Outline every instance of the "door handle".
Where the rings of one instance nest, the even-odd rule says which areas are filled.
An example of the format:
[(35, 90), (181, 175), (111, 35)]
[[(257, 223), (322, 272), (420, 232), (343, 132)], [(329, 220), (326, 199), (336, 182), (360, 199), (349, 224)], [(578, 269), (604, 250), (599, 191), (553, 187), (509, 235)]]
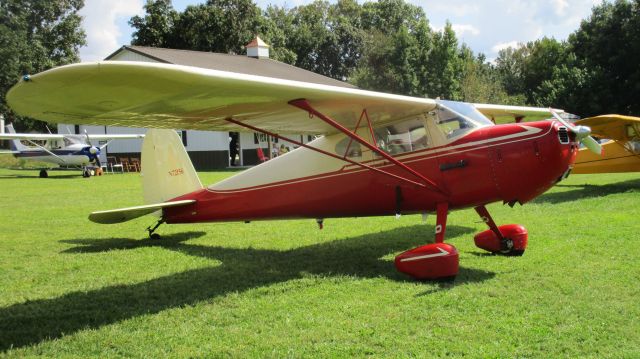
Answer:
[(440, 165), (440, 170), (442, 171), (446, 171), (459, 168), (463, 168), (467, 166), (469, 161), (465, 160), (461, 160), (456, 162), (446, 163)]

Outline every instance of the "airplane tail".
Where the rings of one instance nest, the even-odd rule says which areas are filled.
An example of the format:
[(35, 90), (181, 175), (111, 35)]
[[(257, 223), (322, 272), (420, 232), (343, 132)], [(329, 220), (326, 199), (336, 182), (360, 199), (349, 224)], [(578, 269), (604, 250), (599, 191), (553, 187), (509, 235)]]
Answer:
[[(184, 206), (193, 204), (196, 200), (184, 200), (168, 201), (180, 196), (203, 188), (201, 183), (180, 138), (174, 130), (154, 129), (148, 129), (142, 144), (141, 163), (142, 167), (141, 172), (142, 177), (143, 193), (145, 205), (111, 210), (94, 212), (90, 214), (89, 219), (97, 223), (108, 224), (124, 222), (145, 215), (154, 213), (159, 216), (163, 208)], [(157, 227), (147, 229), (151, 237)]]
[(149, 129), (146, 134), (142, 146), (141, 162), (142, 168), (142, 178), (144, 201), (147, 204), (161, 203), (174, 198), (203, 188), (192, 163), (178, 135), (174, 130), (156, 129)]
[[(12, 152), (16, 152), (28, 150), (28, 147), (22, 144), (19, 139), (15, 139), (13, 140), (9, 140), (10, 146), (10, 148)], [(12, 134), (16, 133), (15, 129), (14, 129), (12, 124), (9, 124), (5, 126), (6, 132)]]

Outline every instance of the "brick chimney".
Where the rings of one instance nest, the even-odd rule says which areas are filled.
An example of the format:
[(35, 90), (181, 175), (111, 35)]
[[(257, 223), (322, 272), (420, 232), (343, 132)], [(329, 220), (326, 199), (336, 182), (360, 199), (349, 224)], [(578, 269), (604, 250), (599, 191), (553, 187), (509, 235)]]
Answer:
[(269, 58), (269, 46), (263, 40), (256, 36), (250, 43), (245, 46), (247, 51), (247, 56), (249, 57), (261, 59), (264, 58)]

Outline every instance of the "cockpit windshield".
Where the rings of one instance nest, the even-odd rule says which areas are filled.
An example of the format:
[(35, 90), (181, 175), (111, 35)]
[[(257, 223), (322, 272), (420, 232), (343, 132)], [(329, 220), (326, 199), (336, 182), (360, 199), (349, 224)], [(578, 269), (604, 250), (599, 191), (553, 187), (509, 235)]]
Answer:
[(460, 102), (437, 100), (438, 106), (436, 112), (436, 116), (435, 121), (438, 129), (445, 138), (437, 142), (446, 142), (458, 138), (475, 129), (492, 125), (494, 124), (481, 114), (472, 104)]
[(436, 100), (437, 104), (444, 106), (465, 117), (477, 123), (479, 127), (490, 126), (494, 123), (492, 122), (480, 112), (476, 108), (476, 107), (469, 103), (445, 100)]

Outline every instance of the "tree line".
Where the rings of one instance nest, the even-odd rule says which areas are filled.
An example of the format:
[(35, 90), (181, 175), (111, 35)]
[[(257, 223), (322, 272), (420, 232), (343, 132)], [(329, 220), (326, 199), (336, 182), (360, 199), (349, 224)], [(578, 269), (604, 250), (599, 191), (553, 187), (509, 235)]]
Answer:
[[(591, 14), (564, 42), (547, 37), (500, 51), (497, 58), (491, 61), (459, 41), (449, 22), (442, 30), (433, 30), (422, 8), (402, 0), (384, 0), (359, 3), (354, 0), (339, 0), (333, 3), (320, 0), (298, 7), (269, 6), (263, 11), (251, 0), (211, 0), (176, 11), (169, 0), (146, 0), (144, 15), (132, 17), (129, 23), (134, 29), (132, 45), (244, 54), (244, 47), (257, 33), (269, 44), (271, 58), (367, 89), (415, 96), (476, 102), (557, 107), (582, 116), (610, 113), (640, 115), (640, 66), (637, 60), (640, 53), (640, 0), (618, 0), (594, 6)], [(9, 113), (3, 96), (24, 70), (36, 72), (52, 66), (77, 61), (77, 49), (84, 44), (84, 35), (79, 25), (77, 10), (82, 7), (82, 0), (29, 1), (3, 0), (0, 6), (0, 43), (12, 45), (0, 47), (0, 54), (19, 51), (9, 55), (10, 61), (0, 64), (1, 111)], [(37, 5), (53, 9), (34, 21), (30, 10), (21, 10), (13, 3)], [(11, 26), (14, 34), (6, 34), (5, 18)], [(56, 36), (44, 36), (44, 32), (56, 29)], [(59, 16), (47, 26), (50, 16)], [(57, 43), (52, 38), (66, 40)]]

